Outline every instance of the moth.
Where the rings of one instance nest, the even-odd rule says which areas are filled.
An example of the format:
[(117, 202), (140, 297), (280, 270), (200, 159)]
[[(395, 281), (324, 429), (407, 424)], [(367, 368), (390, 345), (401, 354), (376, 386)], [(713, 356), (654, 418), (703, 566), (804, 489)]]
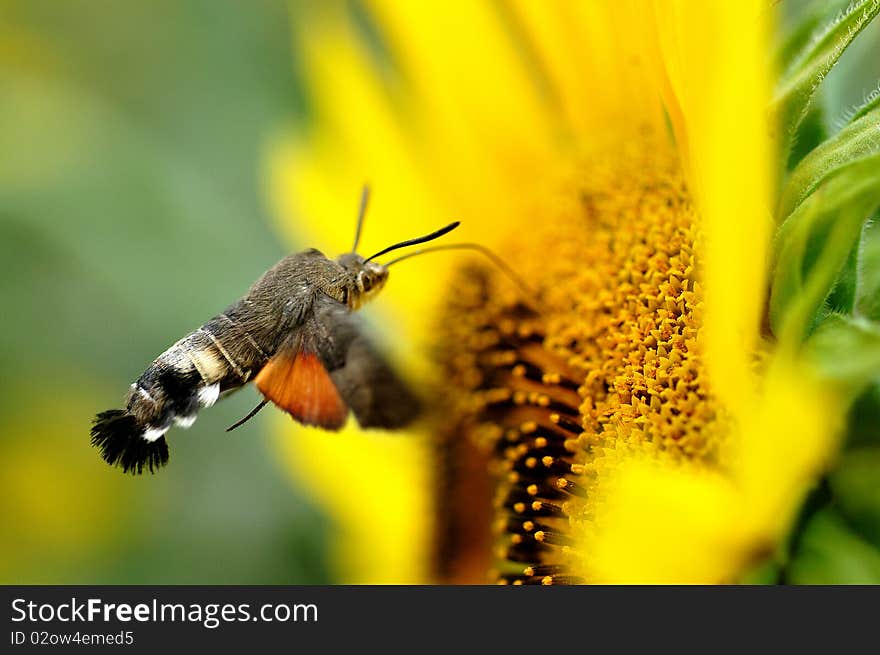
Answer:
[(214, 405), (218, 400), (252, 382), (265, 398), (251, 413), (228, 429), (239, 427), (270, 401), (302, 424), (336, 431), (342, 427), (351, 411), (362, 428), (399, 429), (413, 420), (421, 410), (417, 399), (369, 341), (353, 313), (378, 295), (388, 280), (390, 265), (416, 253), (382, 264), (372, 260), (391, 251), (437, 239), (459, 226), (456, 221), (430, 234), (394, 244), (365, 259), (356, 253), (369, 195), (367, 187), (362, 194), (353, 250), (331, 260), (315, 248), (286, 256), (259, 278), (242, 298), (167, 349), (132, 384), (123, 408), (98, 413), (91, 428), (91, 441), (106, 462), (134, 475), (166, 465), (170, 455), (165, 435), (174, 426), (189, 428), (195, 421), (199, 410)]

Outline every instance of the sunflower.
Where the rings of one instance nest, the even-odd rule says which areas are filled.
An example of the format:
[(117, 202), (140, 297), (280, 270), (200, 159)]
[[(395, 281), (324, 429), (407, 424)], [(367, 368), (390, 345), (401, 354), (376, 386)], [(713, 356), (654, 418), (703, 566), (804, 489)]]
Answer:
[(459, 218), (470, 238), (498, 252), (535, 293), (526, 293), (485, 260), (436, 254), (400, 266), (377, 308), (385, 337), (412, 378), (431, 391), (433, 414), (416, 435), (377, 435), (350, 430), (338, 437), (283, 426), (278, 442), (293, 470), (337, 518), (339, 563), (348, 582), (730, 582), (766, 563), (786, 564), (806, 501), (835, 460), (852, 401), (878, 377), (878, 333), (868, 288), (853, 281), (865, 268), (866, 222), (879, 203), (878, 99), (872, 98), (834, 135), (816, 129), (814, 95), (842, 52), (880, 10), (877, 0), (857, 2), (822, 26), (813, 12), (779, 46), (771, 2), (409, 2), (372, 1), (326, 6), (293, 19), (296, 59), (310, 94), (309, 115), (294, 132), (275, 141), (268, 155), (269, 192), (282, 227), (332, 250), (347, 248), (358, 188), (368, 176), (376, 192), (364, 239), (377, 246)]

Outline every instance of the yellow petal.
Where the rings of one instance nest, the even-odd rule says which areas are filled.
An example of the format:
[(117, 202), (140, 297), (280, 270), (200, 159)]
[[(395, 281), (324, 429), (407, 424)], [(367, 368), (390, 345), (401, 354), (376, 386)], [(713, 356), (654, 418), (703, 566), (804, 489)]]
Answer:
[[(352, 249), (356, 214), (362, 185), (368, 182), (373, 190), (359, 251), (370, 255), (393, 242), (425, 233), (453, 220), (427, 188), (409, 137), (404, 133), (386, 89), (381, 84), (347, 23), (335, 21), (326, 24), (320, 23), (297, 34), (312, 81), (314, 111), (318, 117), (309, 135), (295, 134), (271, 143), (267, 159), (268, 192), (281, 227), (289, 236), (289, 240), (316, 247), (330, 256)], [(395, 323), (422, 328), (423, 304), (435, 295), (443, 274), (417, 277), (410, 274), (408, 263), (393, 271), (383, 299), (391, 295), (411, 310), (396, 317)], [(435, 269), (442, 272), (452, 260), (441, 256), (431, 260)]]
[(604, 483), (607, 499), (596, 516), (596, 533), (594, 539), (586, 539), (581, 545), (589, 564), (592, 582), (603, 583), (648, 584), (677, 584), (716, 583), (730, 580), (742, 564), (742, 553), (746, 527), (741, 523), (739, 499), (729, 481), (696, 465), (661, 464), (650, 459), (634, 459), (631, 454), (617, 473)]
[(702, 216), (705, 239), (703, 255), (706, 296), (705, 349), (713, 390), (734, 413), (747, 407), (750, 385), (749, 360), (755, 351), (766, 292), (767, 253), (772, 226), (770, 209), (775, 177), (774, 152), (767, 112), (773, 75), (769, 53), (771, 18), (766, 2), (755, 0), (736, 2), (704, 2), (700, 0), (677, 0), (654, 3), (658, 40), (672, 93), (683, 118), (678, 141), (687, 148), (685, 155), (690, 179)]
[(403, 3), (390, 0), (374, 0), (369, 3), (397, 64), (401, 67), (419, 123), (413, 136), (423, 144), (432, 185), (445, 191), (465, 213), (462, 220), (477, 220), (486, 225), (486, 218), (511, 217), (519, 202), (510, 192), (521, 182), (532, 178), (554, 142), (554, 122), (533, 78), (528, 74), (509, 32), (504, 27), (493, 3), (476, 2), (450, 3), (435, 1)]
[(511, 4), (510, 19), (517, 31), (521, 31), (526, 41), (521, 51), (536, 58), (534, 66), (542, 77), (546, 77), (553, 97), (559, 104), (567, 125), (573, 127), (581, 140), (603, 147), (597, 141), (620, 137), (620, 133), (609, 134), (609, 127), (620, 127), (634, 135), (647, 126), (654, 133), (662, 124), (662, 111), (657, 93), (658, 83), (649, 51), (645, 47), (645, 40), (649, 36), (642, 3), (632, 0), (616, 2), (532, 2), (528, 0), (517, 0)]
[(361, 431), (352, 423), (338, 434), (305, 427), (292, 428), (290, 419), (279, 416), (276, 440), (285, 463), (294, 473), (295, 477), (329, 513), (334, 526), (329, 540), (336, 570), (341, 581), (351, 584), (405, 584), (424, 583), (427, 578), (427, 541), (429, 513), (427, 490), (430, 484), (423, 440), (412, 434), (404, 435)]
[(777, 539), (787, 531), (806, 493), (828, 466), (837, 445), (843, 424), (845, 405), (829, 385), (822, 385), (809, 368), (789, 361), (786, 353), (780, 353), (773, 362), (763, 382), (759, 402), (741, 422), (741, 431), (732, 442), (735, 451), (732, 455), (733, 470), (743, 496), (743, 505), (748, 507), (756, 529), (771, 539)]

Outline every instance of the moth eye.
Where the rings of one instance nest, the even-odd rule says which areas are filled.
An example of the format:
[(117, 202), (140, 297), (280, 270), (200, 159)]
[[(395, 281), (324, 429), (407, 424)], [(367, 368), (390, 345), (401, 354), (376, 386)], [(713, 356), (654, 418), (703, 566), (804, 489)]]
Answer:
[(360, 278), (361, 286), (364, 291), (369, 291), (373, 285), (373, 281), (371, 277), (365, 274), (361, 274)]

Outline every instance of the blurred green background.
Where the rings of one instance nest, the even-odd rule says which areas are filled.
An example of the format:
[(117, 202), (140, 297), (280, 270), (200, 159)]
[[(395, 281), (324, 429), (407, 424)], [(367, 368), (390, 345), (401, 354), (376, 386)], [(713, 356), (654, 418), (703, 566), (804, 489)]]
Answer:
[[(261, 178), (265, 143), (305, 113), (306, 103), (294, 73), (289, 26), (299, 9), (279, 0), (158, 0), (139, 3), (107, 0), (0, 0), (0, 297), (3, 303), (0, 351), (0, 583), (334, 583), (326, 558), (329, 523), (276, 460), (268, 434), (268, 411), (234, 434), (223, 430), (254, 407), (258, 395), (249, 388), (201, 415), (192, 429), (172, 435), (172, 464), (156, 476), (129, 477), (103, 463), (88, 443), (89, 421), (96, 412), (119, 405), (129, 385), (158, 353), (242, 294), (252, 281), (284, 254), (309, 244), (284, 242), (269, 220)], [(880, 581), (880, 557), (870, 545), (880, 543), (877, 486), (880, 393), (875, 386), (857, 407), (851, 447), (803, 517), (798, 557), (784, 578), (789, 582)], [(855, 42), (823, 85), (815, 125), (838, 126), (845, 111), (875, 89), (879, 75), (880, 22)], [(783, 3), (790, 20), (816, 8), (846, 3), (810, 0)], [(865, 245), (880, 252), (880, 230), (874, 226)]]
[(261, 157), (265, 142), (301, 109), (292, 72), (288, 6), (285, 2), (224, 0), (152, 0), (148, 2), (26, 0), (0, 3), (0, 290), (3, 303), (0, 391), (0, 517), (0, 583), (320, 583), (330, 581), (324, 559), (326, 523), (272, 457), (265, 412), (246, 428), (226, 435), (224, 429), (255, 406), (258, 394), (249, 388), (202, 415), (190, 431), (178, 431), (171, 443), (172, 464), (156, 476), (129, 477), (103, 463), (88, 443), (89, 419), (99, 410), (119, 406), (131, 381), (165, 348), (241, 295), (255, 278), (297, 244), (284, 243), (272, 230), (260, 190)]

